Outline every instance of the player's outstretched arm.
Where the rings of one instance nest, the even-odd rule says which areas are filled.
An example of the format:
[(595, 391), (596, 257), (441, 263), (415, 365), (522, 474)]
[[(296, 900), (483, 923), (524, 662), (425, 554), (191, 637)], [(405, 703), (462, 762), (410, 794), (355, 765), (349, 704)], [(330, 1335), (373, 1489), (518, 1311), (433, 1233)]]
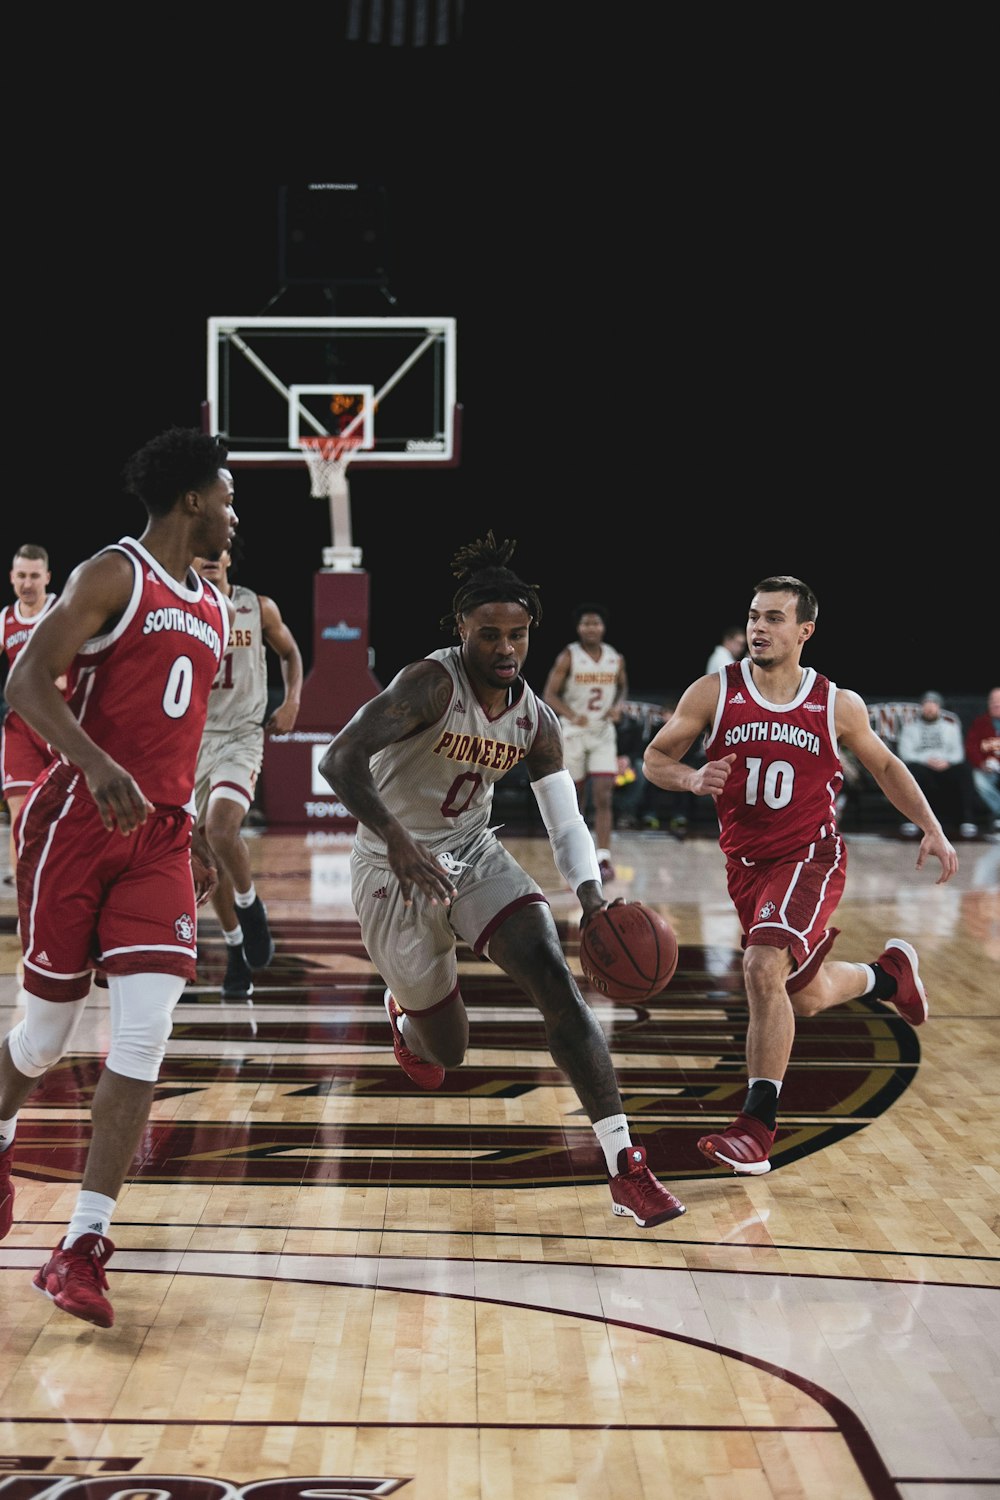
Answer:
[(728, 779), (736, 754), (705, 762), (696, 769), (682, 760), (697, 738), (710, 728), (714, 720), (718, 701), (719, 679), (713, 674), (698, 679), (685, 690), (674, 712), (651, 739), (644, 752), (643, 771), (648, 781), (664, 790), (691, 792), (696, 795), (719, 796)]
[(948, 881), (958, 870), (957, 852), (946, 836), (923, 791), (905, 764), (872, 729), (866, 703), (856, 692), (839, 688), (834, 716), (839, 744), (851, 751), (872, 776), (883, 793), (904, 818), (921, 828), (923, 836), (917, 853), (916, 868), (921, 870), (929, 858), (936, 858), (940, 865), (939, 884)]
[(299, 713), (304, 673), (302, 656), (296, 640), (283, 619), (276, 603), (269, 596), (259, 595), (264, 642), (279, 658), (284, 688), (284, 698), (267, 720), (265, 730), (271, 733), (288, 733), (294, 728)]

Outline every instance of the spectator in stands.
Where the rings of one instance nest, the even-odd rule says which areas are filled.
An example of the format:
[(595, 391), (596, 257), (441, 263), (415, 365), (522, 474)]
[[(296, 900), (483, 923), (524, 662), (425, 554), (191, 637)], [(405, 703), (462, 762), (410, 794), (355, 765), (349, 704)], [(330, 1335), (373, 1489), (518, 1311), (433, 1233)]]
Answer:
[(616, 726), (617, 770), (613, 793), (613, 820), (615, 828), (634, 829), (640, 826), (647, 786), (641, 770), (642, 756), (648, 739), (644, 725), (645, 715), (642, 705), (627, 702), (622, 705), (622, 714)]
[(662, 704), (625, 702), (617, 728), (618, 768), (613, 796), (614, 823), (616, 828), (658, 830), (664, 825), (679, 839), (686, 837), (695, 799), (691, 793), (663, 791), (646, 780), (642, 767), (645, 747), (675, 710), (673, 701)]
[(975, 718), (969, 727), (965, 741), (965, 751), (976, 791), (992, 817), (993, 831), (1000, 831), (1000, 686), (989, 691), (986, 711)]
[(720, 642), (715, 646), (708, 659), (705, 671), (709, 675), (721, 667), (740, 660), (746, 653), (746, 626), (735, 625), (729, 627), (724, 631)]
[[(938, 692), (928, 691), (923, 696), (919, 716), (903, 724), (897, 740), (897, 753), (920, 786), (941, 822), (953, 822), (957, 811), (959, 822), (959, 833), (962, 838), (975, 838), (979, 831), (976, 821), (976, 797), (971, 767), (966, 758), (960, 724), (954, 716), (942, 717), (943, 698)], [(905, 837), (915, 837), (920, 832), (914, 824), (904, 823), (901, 830)]]

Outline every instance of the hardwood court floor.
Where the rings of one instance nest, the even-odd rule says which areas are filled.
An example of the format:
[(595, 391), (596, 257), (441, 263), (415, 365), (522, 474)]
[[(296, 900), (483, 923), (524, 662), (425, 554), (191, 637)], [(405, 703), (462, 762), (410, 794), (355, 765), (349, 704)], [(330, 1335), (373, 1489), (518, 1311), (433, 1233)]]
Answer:
[[(69, 1475), (85, 1481), (87, 1500), (137, 1488), (206, 1498), (270, 1480), (272, 1494), (441, 1500), (844, 1500), (865, 1496), (968, 1500), (1000, 1494), (1000, 843), (964, 844), (958, 878), (944, 888), (914, 871), (915, 849), (890, 838), (854, 836), (837, 956), (872, 959), (893, 934), (918, 945), (932, 1018), (915, 1033), (890, 1009), (861, 1001), (799, 1025), (771, 1174), (751, 1180), (710, 1168), (693, 1145), (706, 1126), (730, 1119), (742, 1097), (744, 1012), (736, 928), (714, 839), (619, 833), (613, 894), (646, 900), (670, 918), (682, 943), (679, 971), (660, 998), (637, 1009), (591, 999), (611, 1042), (634, 1137), (688, 1207), (685, 1217), (647, 1232), (611, 1214), (602, 1158), (574, 1096), (550, 1061), (536, 1014), (496, 969), (465, 954), (461, 979), (472, 1022), (469, 1057), (436, 1094), (421, 1094), (394, 1064), (378, 978), (362, 950), (349, 902), (348, 841), (335, 835), (270, 833), (252, 841), (256, 876), (279, 946), (249, 1005), (220, 1002), (221, 942), (213, 917), (202, 917), (200, 983), (184, 992), (136, 1169), (118, 1204), (109, 1272), (117, 1323), (103, 1332), (64, 1314), (30, 1288), (31, 1276), (63, 1232), (77, 1192), (92, 1089), (107, 1040), (106, 993), (93, 994), (73, 1055), (49, 1075), (22, 1113), (17, 1135), (15, 1228), (0, 1246), (0, 1480), (9, 1500), (32, 1500)], [(578, 967), (577, 905), (562, 888), (543, 838), (508, 836), (550, 895), (572, 965)], [(16, 1019), (14, 901), (3, 888), (0, 1030)]]

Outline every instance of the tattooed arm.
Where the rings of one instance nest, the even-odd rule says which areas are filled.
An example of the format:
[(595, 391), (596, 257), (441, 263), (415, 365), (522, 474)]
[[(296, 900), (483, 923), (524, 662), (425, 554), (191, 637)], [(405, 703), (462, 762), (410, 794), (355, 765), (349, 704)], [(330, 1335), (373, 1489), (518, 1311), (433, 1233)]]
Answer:
[(423, 659), (402, 669), (386, 689), (361, 707), (332, 741), (319, 762), (319, 771), (354, 817), (386, 843), (390, 867), (398, 879), (405, 904), (412, 904), (414, 886), (431, 899), (449, 904), (455, 888), (435, 858), (418, 844), (380, 798), (370, 771), (371, 756), (438, 720), (446, 710), (453, 689), (448, 672), (437, 663)]

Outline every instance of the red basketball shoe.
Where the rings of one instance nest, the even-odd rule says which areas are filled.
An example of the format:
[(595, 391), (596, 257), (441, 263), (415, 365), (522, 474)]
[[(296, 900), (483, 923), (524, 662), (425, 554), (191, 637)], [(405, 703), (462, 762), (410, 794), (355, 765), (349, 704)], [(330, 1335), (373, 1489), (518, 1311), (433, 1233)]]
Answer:
[(698, 1149), (711, 1161), (731, 1166), (736, 1174), (761, 1175), (770, 1171), (769, 1153), (776, 1133), (754, 1117), (740, 1113), (734, 1122), (722, 1131), (702, 1137), (697, 1141)]
[(929, 1008), (925, 990), (918, 973), (918, 956), (913, 947), (902, 939), (892, 939), (887, 942), (886, 949), (876, 961), (883, 970), (896, 980), (897, 987), (895, 992), (888, 1000), (913, 1027), (919, 1026), (927, 1019)]
[(388, 989), (384, 991), (384, 1003), (392, 1030), (394, 1052), (397, 1061), (405, 1073), (424, 1090), (434, 1090), (439, 1088), (444, 1080), (446, 1068), (420, 1058), (405, 1045), (398, 1026), (398, 1019), (403, 1013)]
[(104, 1268), (115, 1248), (110, 1240), (95, 1233), (80, 1235), (71, 1248), (63, 1250), (61, 1241), (46, 1264), (33, 1279), (33, 1286), (53, 1300), (58, 1307), (83, 1320), (103, 1328), (110, 1328), (114, 1322), (114, 1311), (109, 1301), (101, 1294), (109, 1288)]
[(632, 1215), (639, 1228), (652, 1227), (686, 1213), (686, 1207), (664, 1187), (646, 1165), (646, 1151), (635, 1145), (622, 1148), (617, 1157), (618, 1174), (610, 1178), (613, 1214), (620, 1216)]

